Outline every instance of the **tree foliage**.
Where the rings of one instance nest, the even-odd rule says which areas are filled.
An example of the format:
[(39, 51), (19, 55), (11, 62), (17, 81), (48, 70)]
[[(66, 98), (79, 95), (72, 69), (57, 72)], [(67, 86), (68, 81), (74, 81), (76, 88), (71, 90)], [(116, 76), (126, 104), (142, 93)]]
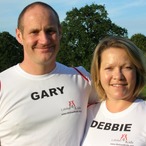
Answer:
[(77, 66), (81, 65), (85, 67), (88, 71), (90, 69), (90, 65), (93, 52), (100, 39), (106, 36), (113, 35), (115, 35), (127, 37), (127, 30), (123, 28), (118, 26), (111, 21), (106, 10), (104, 5), (99, 5), (94, 4), (90, 5), (86, 5), (86, 6), (79, 9), (75, 8), (72, 9), (72, 11), (67, 12), (66, 17), (62, 23), (62, 29), (63, 31), (61, 45), (61, 49), (60, 51), (57, 60), (69, 66)]
[(1, 33), (0, 34), (0, 72), (15, 64), (16, 64), (22, 60), (23, 56), (22, 46), (19, 44), (15, 38), (16, 37), (14, 37), (7, 32), (3, 32)]
[(130, 40), (138, 46), (142, 51), (146, 53), (146, 36), (140, 33), (136, 34), (133, 34), (135, 35), (131, 36)]

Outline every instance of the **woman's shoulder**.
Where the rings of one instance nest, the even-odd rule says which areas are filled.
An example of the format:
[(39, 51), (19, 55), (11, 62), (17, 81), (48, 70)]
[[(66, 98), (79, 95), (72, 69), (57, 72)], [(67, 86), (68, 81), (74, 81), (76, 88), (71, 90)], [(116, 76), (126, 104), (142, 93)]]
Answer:
[(90, 116), (95, 117), (100, 108), (101, 104), (101, 102), (97, 102), (96, 104), (91, 104), (93, 105), (88, 106), (88, 115), (92, 115)]

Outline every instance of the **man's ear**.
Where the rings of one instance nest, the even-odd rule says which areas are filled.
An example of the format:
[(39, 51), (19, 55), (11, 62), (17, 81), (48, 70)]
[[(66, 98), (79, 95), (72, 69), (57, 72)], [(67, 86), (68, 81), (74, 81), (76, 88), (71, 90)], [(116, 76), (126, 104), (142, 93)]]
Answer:
[(18, 42), (22, 45), (23, 45), (23, 42), (22, 33), (17, 27), (16, 32), (16, 38)]

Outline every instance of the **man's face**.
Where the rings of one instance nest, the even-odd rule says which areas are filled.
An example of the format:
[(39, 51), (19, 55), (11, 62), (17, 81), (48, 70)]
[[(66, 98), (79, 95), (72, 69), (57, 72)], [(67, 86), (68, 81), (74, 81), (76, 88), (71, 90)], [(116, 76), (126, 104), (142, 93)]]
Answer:
[(48, 65), (54, 64), (56, 60), (56, 56), (59, 50), (60, 42), (60, 31), (61, 31), (58, 25), (57, 19), (55, 15), (52, 11), (45, 8), (41, 6), (36, 6), (31, 9), (27, 10), (27, 12), (25, 13), (22, 21), (23, 31), (17, 30), (17, 38), (19, 42), (23, 45), (24, 51), (24, 61), (28, 62), (35, 64), (46, 65), (50, 64)]

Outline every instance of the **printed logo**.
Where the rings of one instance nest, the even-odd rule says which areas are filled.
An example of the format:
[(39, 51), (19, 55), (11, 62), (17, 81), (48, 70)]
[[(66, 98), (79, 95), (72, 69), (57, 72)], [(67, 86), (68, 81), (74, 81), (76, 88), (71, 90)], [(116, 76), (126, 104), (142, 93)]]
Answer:
[(70, 100), (72, 101), (68, 101), (68, 103), (67, 107), (61, 109), (61, 114), (64, 115), (75, 113), (78, 113), (82, 112), (81, 108), (79, 105), (78, 107), (74, 100)]
[(132, 141), (128, 139), (128, 135), (127, 134), (122, 134), (119, 139), (118, 137), (116, 140), (116, 138), (111, 140), (111, 141), (110, 145), (119, 146), (119, 145), (124, 146), (134, 146), (134, 145), (133, 141)]
[(76, 106), (73, 100), (71, 101), (69, 101), (69, 107), (74, 108), (76, 108)]
[(121, 138), (119, 139), (123, 141), (128, 141), (127, 136), (127, 134), (122, 134)]

